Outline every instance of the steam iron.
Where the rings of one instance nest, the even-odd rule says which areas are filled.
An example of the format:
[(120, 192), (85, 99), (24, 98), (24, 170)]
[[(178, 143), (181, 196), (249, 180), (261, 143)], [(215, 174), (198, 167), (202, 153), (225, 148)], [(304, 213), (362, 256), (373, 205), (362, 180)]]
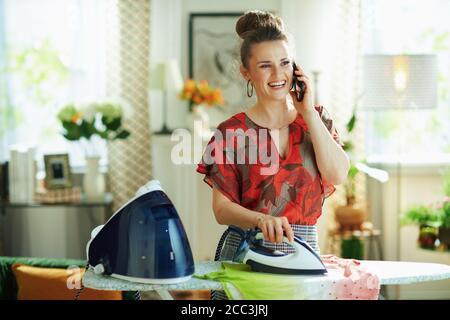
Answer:
[(158, 180), (151, 180), (137, 191), (136, 196), (119, 209), (113, 215), (106, 223), (95, 228), (91, 233), (91, 238), (87, 245), (87, 256), (89, 265), (93, 267), (95, 273), (109, 275), (116, 278), (140, 283), (167, 284), (182, 282), (190, 279), (194, 272), (194, 262), (187, 236), (177, 212), (171, 201), (162, 189)]
[(294, 240), (291, 244), (285, 236), (282, 241), (292, 246), (296, 251), (293, 253), (285, 253), (278, 250), (274, 250), (263, 245), (264, 235), (259, 229), (246, 231), (230, 225), (230, 229), (241, 235), (242, 240), (233, 259), (234, 262), (246, 263), (251, 266), (252, 271), (268, 273), (296, 275), (322, 275), (328, 272), (326, 268), (317, 254), (305, 240), (298, 236), (294, 236)]

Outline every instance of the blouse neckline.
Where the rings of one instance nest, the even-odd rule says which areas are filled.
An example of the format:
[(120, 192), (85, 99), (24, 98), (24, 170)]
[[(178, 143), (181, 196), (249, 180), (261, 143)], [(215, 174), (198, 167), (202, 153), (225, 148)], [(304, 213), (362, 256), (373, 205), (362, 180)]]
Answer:
[(268, 135), (270, 136), (271, 142), (274, 146), (276, 150), (280, 162), (282, 162), (287, 161), (291, 156), (293, 150), (293, 144), (292, 142), (293, 136), (291, 128), (291, 125), (295, 123), (296, 121), (300, 120), (301, 116), (298, 112), (297, 117), (287, 126), (288, 130), (288, 147), (289, 149), (287, 153), (284, 158), (281, 155), (278, 148), (273, 141), (271, 135), (271, 130), (275, 130), (260, 125), (253, 121), (246, 113), (247, 112), (242, 112), (244, 118), (248, 119), (249, 121), (257, 127), (268, 130)]
[[(270, 131), (273, 130), (277, 130), (277, 129), (271, 129), (267, 127), (260, 125), (254, 121), (248, 116), (246, 112), (242, 112), (244, 118), (248, 119), (251, 123), (260, 128), (266, 129)], [(297, 115), (295, 119), (290, 123), (285, 127), (289, 127), (293, 124), (302, 117), (301, 116), (297, 111)], [(283, 128), (285, 128), (284, 126)]]

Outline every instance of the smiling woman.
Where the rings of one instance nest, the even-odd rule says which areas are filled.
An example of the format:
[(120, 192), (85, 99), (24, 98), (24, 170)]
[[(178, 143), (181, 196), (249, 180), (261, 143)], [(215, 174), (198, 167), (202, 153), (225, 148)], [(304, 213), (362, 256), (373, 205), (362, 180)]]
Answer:
[[(291, 241), (295, 235), (302, 237), (308, 242), (312, 250), (319, 252), (315, 223), (321, 214), (324, 199), (334, 192), (334, 184), (340, 184), (346, 176), (349, 165), (348, 159), (339, 142), (339, 136), (324, 108), (312, 105), (311, 84), (308, 76), (300, 66), (294, 68), (292, 47), (280, 18), (264, 11), (250, 11), (239, 18), (235, 30), (242, 40), (240, 73), (247, 83), (247, 93), (250, 97), (256, 92), (256, 103), (245, 112), (238, 113), (220, 124), (210, 142), (196, 171), (205, 175), (204, 181), (213, 188), (213, 210), (218, 224), (237, 226), (244, 229), (259, 228), (264, 235), (264, 244), (272, 249), (290, 253), (293, 249), (283, 241), (283, 234)], [(239, 236), (227, 230), (217, 249), (216, 260), (229, 260), (233, 258), (240, 241)], [(293, 89), (292, 84), (295, 79), (304, 82), (304, 98), (300, 101), (295, 98), (300, 87)], [(215, 292), (212, 298), (226, 298), (222, 292)], [(268, 155), (268, 161), (252, 161), (252, 159), (261, 159)]]

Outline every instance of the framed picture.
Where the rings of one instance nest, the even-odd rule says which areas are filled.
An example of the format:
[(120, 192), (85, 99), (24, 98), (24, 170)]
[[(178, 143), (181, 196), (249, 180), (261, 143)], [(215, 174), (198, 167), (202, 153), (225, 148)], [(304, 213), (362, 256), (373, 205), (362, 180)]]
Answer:
[(70, 167), (68, 154), (55, 154), (53, 155), (44, 155), (44, 159), (46, 176), (45, 180), (47, 189), (55, 189), (72, 187), (72, 179)]
[(195, 80), (207, 80), (210, 85), (221, 89), (224, 97), (226, 112), (232, 114), (242, 111), (254, 102), (255, 97), (248, 98), (246, 94), (246, 83), (239, 71), (239, 67), (241, 63), (240, 56), (240, 47), (241, 41), (235, 30), (235, 24), (243, 12), (233, 12), (231, 13), (194, 13), (190, 14), (189, 25), (189, 77)]

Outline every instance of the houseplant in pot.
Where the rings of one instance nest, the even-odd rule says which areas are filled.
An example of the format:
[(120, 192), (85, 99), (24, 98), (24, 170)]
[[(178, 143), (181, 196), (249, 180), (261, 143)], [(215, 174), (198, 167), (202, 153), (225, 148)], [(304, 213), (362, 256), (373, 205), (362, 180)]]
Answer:
[(443, 188), (445, 196), (441, 204), (438, 205), (440, 220), (440, 225), (438, 231), (438, 237), (441, 244), (445, 249), (450, 250), (450, 169), (448, 169), (444, 172), (443, 179)]
[(388, 175), (386, 171), (370, 167), (363, 162), (365, 161), (357, 161), (357, 160), (354, 154), (354, 144), (350, 138), (351, 134), (354, 129), (357, 120), (356, 115), (356, 108), (355, 108), (351, 117), (346, 126), (348, 139), (343, 141), (343, 148), (349, 156), (350, 160), (350, 167), (347, 178), (344, 184), (345, 196), (345, 205), (340, 206), (335, 209), (335, 218), (339, 225), (341, 230), (360, 230), (368, 215), (368, 209), (366, 204), (360, 203), (357, 200), (356, 180), (358, 175), (359, 174), (363, 173), (381, 182), (386, 182), (388, 179)]
[[(445, 195), (442, 200), (431, 204), (417, 204), (412, 206), (402, 215), (401, 222), (402, 225), (414, 224), (419, 227), (419, 232), (418, 243), (421, 248), (436, 249), (436, 244), (440, 243), (441, 247), (448, 250), (450, 247), (450, 170), (448, 170), (444, 173), (443, 182), (444, 191)], [(436, 241), (438, 238), (439, 242)]]
[(450, 197), (446, 196), (443, 201), (442, 205), (439, 205), (440, 213), (440, 225), (438, 229), (438, 237), (441, 245), (442, 245), (444, 249), (449, 250), (450, 248)]
[(415, 224), (419, 226), (419, 230), (418, 245), (422, 248), (430, 249), (434, 249), (438, 233), (438, 227), (440, 223), (440, 213), (438, 209), (433, 205), (425, 205), (421, 204), (419, 205), (413, 205), (402, 215), (401, 222), (402, 225)]
[(58, 114), (58, 118), (63, 128), (63, 137), (70, 141), (79, 141), (84, 146), (86, 163), (86, 172), (83, 178), (83, 189), (88, 200), (101, 200), (104, 194), (105, 188), (105, 180), (99, 169), (99, 163), (100, 157), (96, 149), (95, 139), (102, 139), (108, 142), (120, 139), (126, 139), (131, 133), (122, 126), (123, 111), (120, 104), (112, 102), (105, 102), (99, 103), (95, 102), (82, 106), (71, 104), (65, 105)]

